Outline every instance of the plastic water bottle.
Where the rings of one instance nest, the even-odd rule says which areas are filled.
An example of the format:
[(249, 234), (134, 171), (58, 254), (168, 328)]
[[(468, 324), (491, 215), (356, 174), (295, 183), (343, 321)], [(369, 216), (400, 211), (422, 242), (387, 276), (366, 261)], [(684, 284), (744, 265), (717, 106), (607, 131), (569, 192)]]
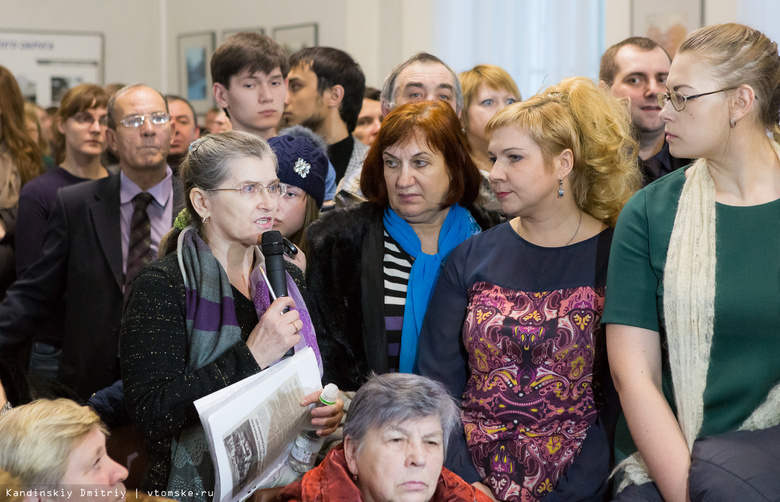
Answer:
[[(291, 469), (300, 474), (305, 473), (312, 468), (321, 449), (325, 438), (317, 435), (316, 432), (317, 428), (313, 427), (309, 419), (303, 427), (301, 431), (295, 440), (289, 455), (288, 462)], [(318, 402), (313, 406), (317, 407), (326, 406), (334, 404), (338, 398), (338, 387), (331, 383), (326, 385), (321, 394)]]

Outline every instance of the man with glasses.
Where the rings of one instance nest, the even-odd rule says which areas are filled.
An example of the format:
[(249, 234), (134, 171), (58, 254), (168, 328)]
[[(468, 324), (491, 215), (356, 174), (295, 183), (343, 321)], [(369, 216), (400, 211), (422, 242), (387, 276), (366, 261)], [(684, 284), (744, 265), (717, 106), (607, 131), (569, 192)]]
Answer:
[(630, 108), (635, 135), (640, 147), (639, 153), (640, 165), (643, 175), (643, 186), (673, 171), (690, 163), (691, 159), (679, 159), (671, 156), (668, 145), (665, 140), (664, 125), (659, 116), (660, 110), (657, 94), (666, 91), (666, 80), (671, 64), (670, 57), (662, 47), (650, 39), (642, 37), (631, 37), (612, 46), (602, 56), (599, 77), (603, 85), (607, 86), (615, 96), (627, 99)]
[(63, 188), (58, 194), (46, 229), (41, 257), (22, 279), (13, 284), (0, 306), (0, 351), (7, 352), (29, 339), (49, 317), (57, 304), (64, 301), (65, 315), (58, 381), (70, 387), (84, 398), (119, 379), (118, 352), (118, 337), (123, 304), (134, 276), (144, 264), (156, 257), (159, 241), (171, 227), (173, 220), (183, 205), (182, 191), (166, 162), (171, 140), (171, 125), (166, 102), (158, 92), (144, 85), (123, 87), (108, 103), (108, 127), (106, 134), (108, 143), (118, 154), (121, 174)]

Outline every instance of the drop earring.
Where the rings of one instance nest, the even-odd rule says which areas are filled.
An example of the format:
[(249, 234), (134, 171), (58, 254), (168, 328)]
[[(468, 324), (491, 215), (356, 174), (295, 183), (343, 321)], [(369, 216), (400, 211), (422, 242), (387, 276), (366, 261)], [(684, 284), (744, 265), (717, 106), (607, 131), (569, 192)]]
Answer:
[(564, 197), (564, 194), (563, 183), (562, 179), (559, 179), (559, 183), (558, 194), (557, 196), (559, 199)]
[(732, 117), (730, 120), (730, 127), (735, 129), (737, 122), (736, 118)]

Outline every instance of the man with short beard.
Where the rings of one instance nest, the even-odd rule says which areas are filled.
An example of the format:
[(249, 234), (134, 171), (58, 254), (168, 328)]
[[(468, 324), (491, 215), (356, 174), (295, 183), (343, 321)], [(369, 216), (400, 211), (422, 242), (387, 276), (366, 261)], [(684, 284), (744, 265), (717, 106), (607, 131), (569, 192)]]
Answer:
[(368, 147), (355, 139), (353, 134), (362, 105), (365, 88), (365, 77), (359, 65), (350, 55), (338, 49), (326, 47), (304, 48), (291, 56), (287, 95), (283, 119), (286, 126), (301, 125), (311, 129), (324, 138), (328, 146), (328, 156), (336, 171), (336, 182), (340, 181), (349, 168), (360, 169)]

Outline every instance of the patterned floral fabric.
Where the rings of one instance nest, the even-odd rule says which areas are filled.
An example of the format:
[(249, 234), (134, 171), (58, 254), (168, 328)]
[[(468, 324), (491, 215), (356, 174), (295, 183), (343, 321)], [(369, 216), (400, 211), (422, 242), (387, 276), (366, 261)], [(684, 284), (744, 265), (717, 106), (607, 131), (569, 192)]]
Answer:
[(551, 492), (579, 452), (587, 430), (597, 419), (592, 383), (595, 341), (603, 308), (605, 288), (584, 287), (543, 292), (522, 292), (496, 286), (486, 282), (477, 282), (469, 288), (469, 305), (462, 334), (472, 372), (464, 390), (462, 418), (472, 459), (479, 473), (501, 499), (512, 501), (534, 501)]

